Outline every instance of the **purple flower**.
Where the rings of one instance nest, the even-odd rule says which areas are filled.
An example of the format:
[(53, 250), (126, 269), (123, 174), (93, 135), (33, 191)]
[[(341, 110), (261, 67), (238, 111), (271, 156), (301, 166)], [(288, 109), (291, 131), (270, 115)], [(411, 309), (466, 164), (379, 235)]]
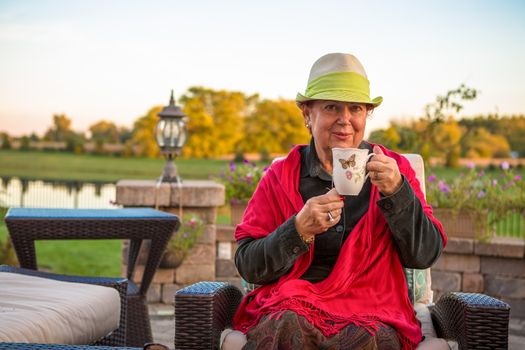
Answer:
[(430, 175), (428, 179), (429, 184), (430, 183), (433, 183), (436, 179), (437, 178), (436, 175), (432, 174), (434, 175)]
[(249, 164), (249, 161), (247, 159), (243, 159), (243, 163), (245, 164)]
[(467, 165), (468, 170), (469, 169), (473, 169), (475, 168), (475, 164), (473, 162), (469, 162)]
[(522, 179), (521, 175), (515, 175), (514, 180), (518, 181)]
[(230, 162), (229, 165), (229, 169), (232, 173), (233, 172), (236, 170), (236, 164), (234, 162)]
[(482, 190), (478, 192), (477, 197), (479, 199), (484, 197), (485, 196), (485, 192)]
[(266, 172), (269, 168), (269, 166), (265, 166), (263, 169), (263, 172)]
[(485, 173), (482, 169), (478, 174), (479, 177), (483, 177), (485, 174)]
[(506, 161), (505, 161), (501, 164), (501, 168), (504, 170), (508, 170), (510, 168), (510, 164)]
[(443, 181), (439, 181), (438, 184), (438, 188), (439, 188), (441, 192), (446, 193), (450, 193), (451, 191), (450, 187)]
[(493, 179), (492, 181), (492, 185), (495, 186), (498, 184), (498, 180), (497, 179)]

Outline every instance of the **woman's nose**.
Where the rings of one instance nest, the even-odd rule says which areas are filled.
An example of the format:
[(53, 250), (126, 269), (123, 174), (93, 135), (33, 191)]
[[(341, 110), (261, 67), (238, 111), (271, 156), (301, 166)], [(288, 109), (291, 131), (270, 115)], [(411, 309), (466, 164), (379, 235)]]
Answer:
[(338, 121), (340, 123), (347, 124), (345, 123), (350, 123), (351, 117), (351, 113), (349, 107), (346, 106), (340, 110)]

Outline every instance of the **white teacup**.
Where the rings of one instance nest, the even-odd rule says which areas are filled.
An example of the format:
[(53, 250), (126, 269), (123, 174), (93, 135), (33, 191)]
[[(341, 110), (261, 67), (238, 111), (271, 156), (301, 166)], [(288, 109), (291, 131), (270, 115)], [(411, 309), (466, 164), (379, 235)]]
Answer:
[(367, 149), (349, 148), (332, 148), (333, 160), (333, 183), (338, 193), (342, 195), (357, 195), (361, 190), (365, 182), (369, 175), (366, 172), (366, 165), (370, 157), (374, 156), (374, 153), (368, 154), (369, 150)]

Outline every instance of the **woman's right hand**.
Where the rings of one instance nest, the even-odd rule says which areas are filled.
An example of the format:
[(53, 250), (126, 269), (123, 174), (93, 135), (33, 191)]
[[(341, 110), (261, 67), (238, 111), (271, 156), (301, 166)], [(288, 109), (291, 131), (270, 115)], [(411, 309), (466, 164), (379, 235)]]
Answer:
[(339, 222), (344, 204), (343, 197), (340, 196), (334, 188), (325, 194), (310, 198), (305, 204), (301, 210), (296, 216), (295, 221), (295, 225), (298, 232), (304, 239), (309, 239), (319, 234), (323, 233), (331, 227), (335, 225)]

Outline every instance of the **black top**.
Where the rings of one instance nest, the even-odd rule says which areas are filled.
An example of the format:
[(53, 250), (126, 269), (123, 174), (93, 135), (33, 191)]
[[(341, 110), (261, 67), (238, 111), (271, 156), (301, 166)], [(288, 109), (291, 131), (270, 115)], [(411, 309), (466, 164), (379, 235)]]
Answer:
[[(443, 248), (441, 233), (424, 212), (421, 204), (407, 180), (403, 177), (403, 184), (395, 194), (381, 197), (376, 203), (380, 208), (392, 233), (401, 262), (404, 267), (423, 269), (431, 266), (439, 257)], [(309, 251), (309, 246), (303, 242), (295, 227), (295, 216), (292, 216), (266, 237), (260, 239), (246, 238), (239, 240), (235, 258), (235, 263), (240, 274), (248, 283), (265, 284), (273, 282), (290, 270), (299, 256)], [(313, 261), (301, 278), (305, 279), (313, 283), (321, 281), (327, 277), (335, 264), (344, 241), (369, 207), (371, 183), (368, 178), (358, 196), (344, 196), (345, 205), (340, 222), (325, 232), (315, 237), (315, 248)], [(332, 187), (332, 177), (322, 167), (316, 153), (312, 138), (311, 144), (301, 150), (301, 165), (299, 190), (304, 202), (312, 197), (324, 194)], [(364, 140), (358, 148), (372, 150), (372, 146)]]

